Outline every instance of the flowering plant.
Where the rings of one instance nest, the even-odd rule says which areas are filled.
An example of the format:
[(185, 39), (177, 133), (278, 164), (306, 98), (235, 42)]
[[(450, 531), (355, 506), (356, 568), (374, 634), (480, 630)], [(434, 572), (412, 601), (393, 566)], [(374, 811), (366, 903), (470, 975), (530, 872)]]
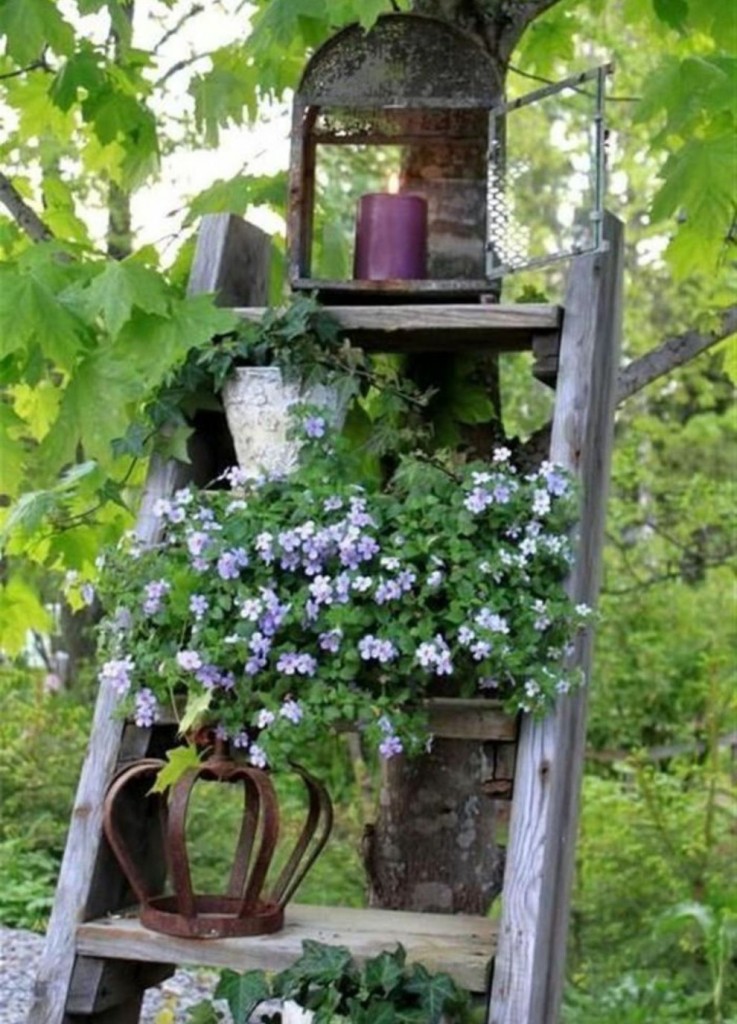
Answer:
[(349, 452), (314, 411), (302, 412), (300, 466), (287, 478), (248, 480), (239, 469), (228, 470), (213, 491), (182, 490), (156, 507), (165, 529), (160, 543), (144, 550), (131, 538), (105, 560), (98, 591), (108, 614), (102, 625), (101, 684), (113, 686), (138, 724), (148, 725), (183, 692), (188, 696), (182, 728), (206, 725), (244, 751), (252, 763), (263, 766), (340, 722), (357, 724), (384, 757), (421, 750), (427, 741), (421, 701), (431, 695), (500, 696), (509, 711), (545, 712), (557, 692), (568, 690), (578, 680), (563, 667), (569, 643), (586, 610), (573, 608), (562, 586), (572, 559), (569, 531), (575, 506), (575, 492), (566, 474), (548, 462), (527, 476), (514, 469), (507, 448), (496, 449), (491, 463), (404, 456), (387, 489), (370, 491), (356, 485)]

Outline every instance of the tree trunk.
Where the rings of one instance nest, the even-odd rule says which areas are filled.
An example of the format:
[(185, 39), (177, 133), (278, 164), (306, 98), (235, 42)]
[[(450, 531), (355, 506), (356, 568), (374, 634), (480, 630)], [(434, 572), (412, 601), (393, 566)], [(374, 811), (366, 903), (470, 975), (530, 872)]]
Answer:
[[(501, 890), (504, 856), (496, 825), (509, 806), (484, 794), (482, 783), (491, 775), (485, 744), (473, 741), (436, 739), (431, 752), (410, 762), (396, 756), (384, 765), (377, 821), (366, 828), (364, 851), (371, 905), (385, 908), (456, 913), (485, 913)], [(445, 254), (442, 264), (430, 264), (432, 277), (483, 278), (485, 266), (485, 184), (489, 121), (484, 113), (469, 112), (478, 120), (479, 143), (459, 167), (457, 150), (421, 147), (409, 150), (403, 171), (404, 186), (427, 195), (432, 229), (441, 229)], [(493, 59), (492, 73), (501, 99), (509, 53), (527, 24), (521, 16), (514, 22), (497, 3), (471, 0), (415, 0), (414, 11), (447, 20), (476, 36)], [(483, 383), (498, 413), (495, 421), (463, 429), (463, 444), (484, 458), (502, 436), (497, 358), (479, 358), (472, 372), (473, 384)], [(408, 361), (408, 373), (438, 388), (438, 402), (442, 402), (444, 385), (452, 376), (454, 356), (425, 355)], [(528, 21), (536, 14), (534, 2), (527, 4)]]
[(367, 827), (364, 844), (364, 858), (369, 879), (370, 905), (384, 908), (453, 913), (484, 913), (501, 889), (504, 863), (503, 850), (495, 843), (498, 804), (483, 793), (481, 782), (493, 772), (482, 742), (436, 739), (429, 754), (409, 762), (402, 756), (393, 758), (384, 764), (379, 816), (375, 825)]

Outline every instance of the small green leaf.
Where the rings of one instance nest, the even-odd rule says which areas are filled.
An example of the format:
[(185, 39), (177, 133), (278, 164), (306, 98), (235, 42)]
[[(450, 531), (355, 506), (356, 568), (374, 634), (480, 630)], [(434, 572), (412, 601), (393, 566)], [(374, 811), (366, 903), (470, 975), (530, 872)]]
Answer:
[(653, 9), (658, 19), (672, 28), (678, 30), (682, 30), (689, 14), (689, 5), (687, 0), (653, 0)]
[(13, 658), (23, 649), (30, 628), (47, 633), (52, 627), (51, 616), (41, 602), (37, 593), (31, 586), (14, 574), (5, 585), (0, 588), (0, 648)]
[(189, 693), (183, 716), (179, 723), (179, 733), (184, 736), (197, 725), (200, 718), (208, 709), (211, 703), (213, 694), (212, 690), (207, 690), (197, 696)]
[(194, 745), (183, 745), (166, 752), (167, 764), (159, 770), (150, 793), (164, 793), (169, 787), (174, 785), (189, 769), (196, 768), (200, 763), (200, 757)]
[(226, 1000), (233, 1017), (234, 1024), (247, 1024), (252, 1014), (259, 1004), (271, 997), (271, 990), (264, 971), (256, 970), (247, 971), (241, 974), (226, 969), (222, 971), (220, 979), (215, 992), (215, 998)]

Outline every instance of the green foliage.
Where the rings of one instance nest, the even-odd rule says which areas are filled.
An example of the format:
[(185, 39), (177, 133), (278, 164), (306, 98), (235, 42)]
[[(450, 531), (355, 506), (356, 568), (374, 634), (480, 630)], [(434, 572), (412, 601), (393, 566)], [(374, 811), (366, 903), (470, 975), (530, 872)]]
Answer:
[(737, 898), (733, 876), (735, 811), (726, 763), (714, 744), (704, 765), (685, 759), (671, 761), (667, 772), (633, 759), (610, 778), (586, 777), (572, 920), (570, 1012), (564, 1017), (566, 1024), (602, 1024), (656, 1020), (719, 1020), (737, 1009), (737, 991), (728, 970)]
[(0, 875), (4, 882), (0, 890), (0, 923), (7, 927), (43, 931), (51, 906), (58, 865), (55, 859), (44, 850), (30, 848), (23, 838), (10, 839), (0, 839)]
[[(232, 971), (223, 971), (214, 996), (227, 1002), (235, 1024), (246, 1024), (262, 1002), (274, 995), (314, 1013), (315, 1024), (337, 1024), (342, 1021), (358, 1024), (440, 1024), (441, 1020), (454, 1024), (464, 1024), (471, 1020), (469, 998), (448, 975), (431, 973), (419, 964), (407, 965), (405, 951), (399, 944), (394, 952), (386, 952), (366, 961), (362, 968), (355, 963), (349, 950), (308, 940), (303, 943), (303, 954), (290, 968), (270, 978), (263, 971), (250, 971), (240, 975)], [(258, 1020), (278, 1024), (282, 1018), (281, 1011), (272, 1014), (260, 1013)]]
[(0, 819), (0, 840), (22, 840), (27, 850), (40, 850), (56, 858), (61, 856), (77, 778), (86, 747), (92, 707), (82, 698), (68, 693), (45, 692), (42, 678), (36, 674), (15, 672), (5, 669), (0, 671), (0, 701), (3, 711), (0, 721), (0, 794), (2, 798), (2, 815)]

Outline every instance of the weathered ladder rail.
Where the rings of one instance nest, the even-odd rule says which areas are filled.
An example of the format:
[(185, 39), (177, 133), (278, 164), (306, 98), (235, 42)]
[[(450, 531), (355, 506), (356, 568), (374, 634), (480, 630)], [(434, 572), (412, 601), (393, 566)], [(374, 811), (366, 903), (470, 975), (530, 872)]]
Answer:
[[(100, 805), (118, 764), (149, 752), (152, 730), (129, 729), (112, 716), (114, 697), (102, 689), (98, 697), (89, 748), (81, 776), (45, 948), (27, 1024), (66, 1024), (86, 1018), (101, 1024), (137, 1024), (144, 988), (171, 973), (167, 964), (188, 961), (186, 951), (137, 934), (135, 922), (120, 924), (120, 935), (96, 921), (80, 929), (81, 923), (119, 911), (126, 901), (126, 888), (102, 838)], [(523, 720), (519, 744), (501, 926), (487, 1024), (555, 1024), (562, 990), (569, 899), (583, 758), (586, 694), (562, 698), (554, 715), (542, 723)], [(572, 265), (558, 361), (555, 350), (561, 311), (556, 307), (509, 307), (493, 312), (488, 343), (502, 349), (525, 347), (538, 351), (546, 365), (540, 379), (558, 379), (550, 457), (570, 467), (583, 483), (580, 554), (570, 583), (573, 598), (594, 605), (598, 586), (606, 489), (612, 437), (621, 303), (621, 224), (608, 214), (605, 224), (608, 252), (577, 258)], [(246, 315), (267, 302), (269, 240), (263, 233), (235, 217), (219, 215), (203, 219), (189, 291), (215, 291), (223, 304), (245, 308)], [(400, 317), (399, 333), (430, 348), (445, 347), (443, 332), (464, 331), (470, 349), (484, 343), (484, 321), (478, 324), (479, 311), (438, 314), (430, 311), (414, 337), (410, 311)], [(152, 505), (187, 481), (182, 465), (153, 460), (138, 520), (138, 534), (149, 543), (157, 537)], [(467, 981), (477, 988), (485, 943), (490, 957), (496, 929), (483, 919), (450, 918), (449, 933), (468, 943), (469, 960), (457, 957), (459, 981), (470, 965)], [(245, 946), (226, 949), (223, 964), (253, 966), (248, 957), (267, 963), (268, 951)], [(443, 921), (432, 923), (428, 914), (425, 932), (433, 937), (432, 964), (443, 948)], [(592, 641), (588, 634), (579, 644), (574, 659), (588, 674)], [(372, 915), (393, 913), (367, 910), (354, 920), (353, 935), (374, 927)], [(528, 336), (528, 342), (517, 345), (509, 330)], [(382, 930), (388, 940), (400, 923)], [(397, 323), (397, 311), (388, 313), (388, 324)], [(346, 319), (360, 317), (361, 313), (346, 311)], [(274, 953), (280, 964), (289, 952)], [(348, 942), (351, 925), (340, 939)]]
[[(559, 699), (555, 712), (541, 722), (525, 717), (521, 725), (502, 904), (502, 914), (487, 1024), (554, 1024), (558, 1019), (563, 985), (571, 887), (584, 756), (587, 691), (587, 687)], [(569, 468), (581, 482), (582, 496), (577, 558), (568, 587), (573, 600), (594, 607), (598, 596), (614, 423), (615, 399), (621, 333), (623, 234), (621, 223), (608, 213), (603, 226), (608, 248), (604, 253), (577, 257), (571, 268), (560, 347), (551, 446), (551, 459)], [(573, 661), (590, 679), (593, 635), (588, 628), (577, 645)]]

